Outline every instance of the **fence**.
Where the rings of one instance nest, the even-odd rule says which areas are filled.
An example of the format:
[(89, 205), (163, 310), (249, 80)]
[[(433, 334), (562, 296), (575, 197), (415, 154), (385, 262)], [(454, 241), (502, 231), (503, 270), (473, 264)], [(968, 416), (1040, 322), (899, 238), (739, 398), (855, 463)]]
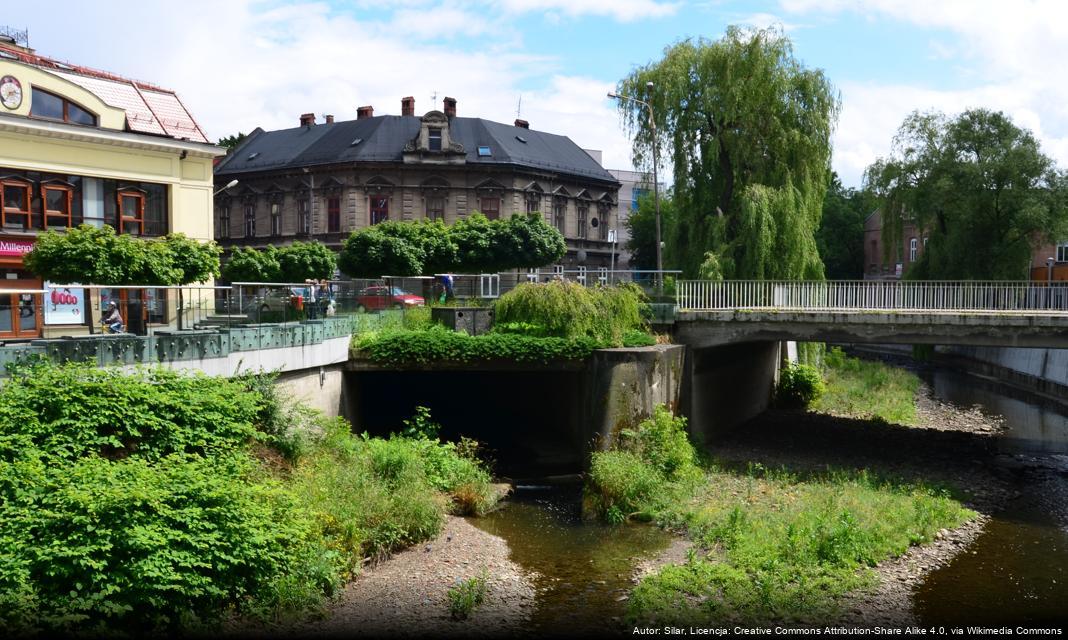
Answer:
[(1047, 285), (1023, 281), (858, 281), (811, 282), (789, 281), (681, 281), (677, 283), (676, 302), (679, 310), (803, 310), (826, 311), (1022, 312), (1063, 313), (1068, 311), (1068, 283)]

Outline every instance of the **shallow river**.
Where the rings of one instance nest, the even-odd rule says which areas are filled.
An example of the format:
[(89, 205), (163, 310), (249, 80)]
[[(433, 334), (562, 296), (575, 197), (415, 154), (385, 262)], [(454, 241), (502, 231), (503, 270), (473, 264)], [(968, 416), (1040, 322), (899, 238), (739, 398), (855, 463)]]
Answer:
[(916, 591), (914, 598), (917, 613), (924, 624), (1021, 624), (1064, 621), (1068, 615), (1068, 455), (1068, 417), (1053, 405), (970, 376), (940, 371), (921, 374), (938, 398), (964, 407), (980, 405), (986, 413), (1004, 416), (1007, 432), (998, 439), (1005, 465), (1013, 469), (1021, 496), (993, 518), (973, 545), (944, 568), (934, 571)]

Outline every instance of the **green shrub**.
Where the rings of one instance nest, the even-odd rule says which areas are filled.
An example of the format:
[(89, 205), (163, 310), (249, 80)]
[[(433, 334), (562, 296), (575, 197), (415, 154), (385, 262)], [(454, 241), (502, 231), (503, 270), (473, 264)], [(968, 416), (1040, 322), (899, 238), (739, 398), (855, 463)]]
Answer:
[(780, 406), (786, 408), (805, 408), (818, 399), (825, 389), (819, 370), (812, 366), (803, 364), (791, 363), (780, 371), (780, 379), (776, 389), (776, 403)]
[(648, 508), (650, 501), (660, 492), (665, 483), (665, 479), (655, 468), (648, 464), (638, 455), (629, 451), (616, 451), (601, 451), (593, 454), (586, 487), (586, 498), (592, 501), (592, 507), (609, 521), (620, 522)]
[(206, 455), (236, 449), (261, 436), (255, 425), (262, 419), (266, 401), (260, 393), (247, 393), (246, 381), (183, 374), (159, 368), (144, 369), (131, 374), (80, 364), (53, 365), (41, 364), (21, 371), (0, 386), (0, 460), (10, 461), (29, 448), (36, 448), (49, 457), (70, 460), (89, 455), (117, 458), (133, 455), (154, 458), (175, 453), (197, 453)]
[(467, 619), (475, 608), (483, 603), (487, 592), (487, 580), (485, 568), (479, 575), (465, 580), (458, 580), (456, 585), (448, 590), (447, 594), (449, 602), (450, 613), (453, 619), (458, 620)]
[(632, 329), (625, 332), (622, 339), (622, 346), (630, 348), (637, 347), (653, 346), (657, 344), (656, 337), (644, 331)]
[(564, 338), (588, 337), (610, 346), (621, 346), (624, 334), (629, 330), (643, 327), (644, 296), (639, 288), (630, 284), (614, 286), (589, 288), (570, 281), (560, 280), (547, 283), (523, 283), (500, 297), (495, 306), (495, 322), (504, 324), (523, 323), (542, 328), (546, 335)]
[[(252, 460), (239, 454), (205, 458), (175, 454), (153, 460), (133, 456), (116, 462), (91, 455), (23, 477), (22, 490), (6, 493), (0, 508), (0, 553), (8, 561), (0, 572), (2, 599), (33, 597), (37, 625), (60, 630), (153, 629), (186, 627), (199, 622), (217, 620), (228, 605), (237, 605), (269, 588), (276, 578), (294, 570), (294, 551), (304, 547), (309, 531), (297, 508), (277, 484), (258, 476)], [(0, 624), (11, 627), (21, 622), (0, 611)]]
[(437, 362), (472, 362), (490, 360), (510, 360), (518, 362), (546, 362), (583, 359), (602, 346), (592, 338), (538, 338), (520, 334), (494, 333), (470, 336), (439, 326), (420, 331), (384, 331), (364, 334), (353, 339), (354, 349), (360, 354), (375, 362), (392, 365), (413, 364), (427, 364)]
[(675, 479), (696, 464), (696, 452), (687, 435), (685, 417), (675, 417), (665, 405), (658, 405), (654, 410), (654, 416), (640, 422), (636, 428), (621, 430), (617, 445), (619, 449), (633, 453), (668, 479)]

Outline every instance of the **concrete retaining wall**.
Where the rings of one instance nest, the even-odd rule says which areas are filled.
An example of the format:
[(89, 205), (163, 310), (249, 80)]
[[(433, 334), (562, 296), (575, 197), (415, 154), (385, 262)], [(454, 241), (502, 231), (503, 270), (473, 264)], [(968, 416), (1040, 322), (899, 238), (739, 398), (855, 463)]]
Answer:
[(706, 446), (712, 445), (716, 439), (766, 410), (770, 404), (777, 379), (781, 357), (779, 342), (747, 342), (707, 348), (690, 349), (688, 413), (691, 433), (696, 441)]
[(1068, 400), (1068, 349), (964, 347), (939, 347), (936, 358), (944, 363), (965, 367), (975, 373), (996, 378), (1002, 381), (1062, 399)]

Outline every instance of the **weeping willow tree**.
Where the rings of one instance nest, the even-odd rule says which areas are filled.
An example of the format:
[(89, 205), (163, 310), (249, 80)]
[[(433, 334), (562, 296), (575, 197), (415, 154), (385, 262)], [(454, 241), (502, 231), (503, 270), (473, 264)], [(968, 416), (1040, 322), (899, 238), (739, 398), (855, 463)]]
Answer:
[(642, 104), (621, 99), (619, 107), (626, 127), (633, 136), (633, 153), (636, 165), (651, 167), (653, 144), (673, 163), (675, 216), (664, 230), (665, 265), (682, 269), (689, 277), (718, 278), (821, 279), (824, 271), (815, 240), (830, 175), (831, 136), (840, 108), (839, 96), (821, 70), (806, 69), (794, 56), (790, 40), (776, 29), (755, 30), (729, 27), (724, 37), (716, 41), (686, 40), (667, 48), (662, 59), (636, 70), (618, 84), (618, 93), (651, 103), (656, 133)]

